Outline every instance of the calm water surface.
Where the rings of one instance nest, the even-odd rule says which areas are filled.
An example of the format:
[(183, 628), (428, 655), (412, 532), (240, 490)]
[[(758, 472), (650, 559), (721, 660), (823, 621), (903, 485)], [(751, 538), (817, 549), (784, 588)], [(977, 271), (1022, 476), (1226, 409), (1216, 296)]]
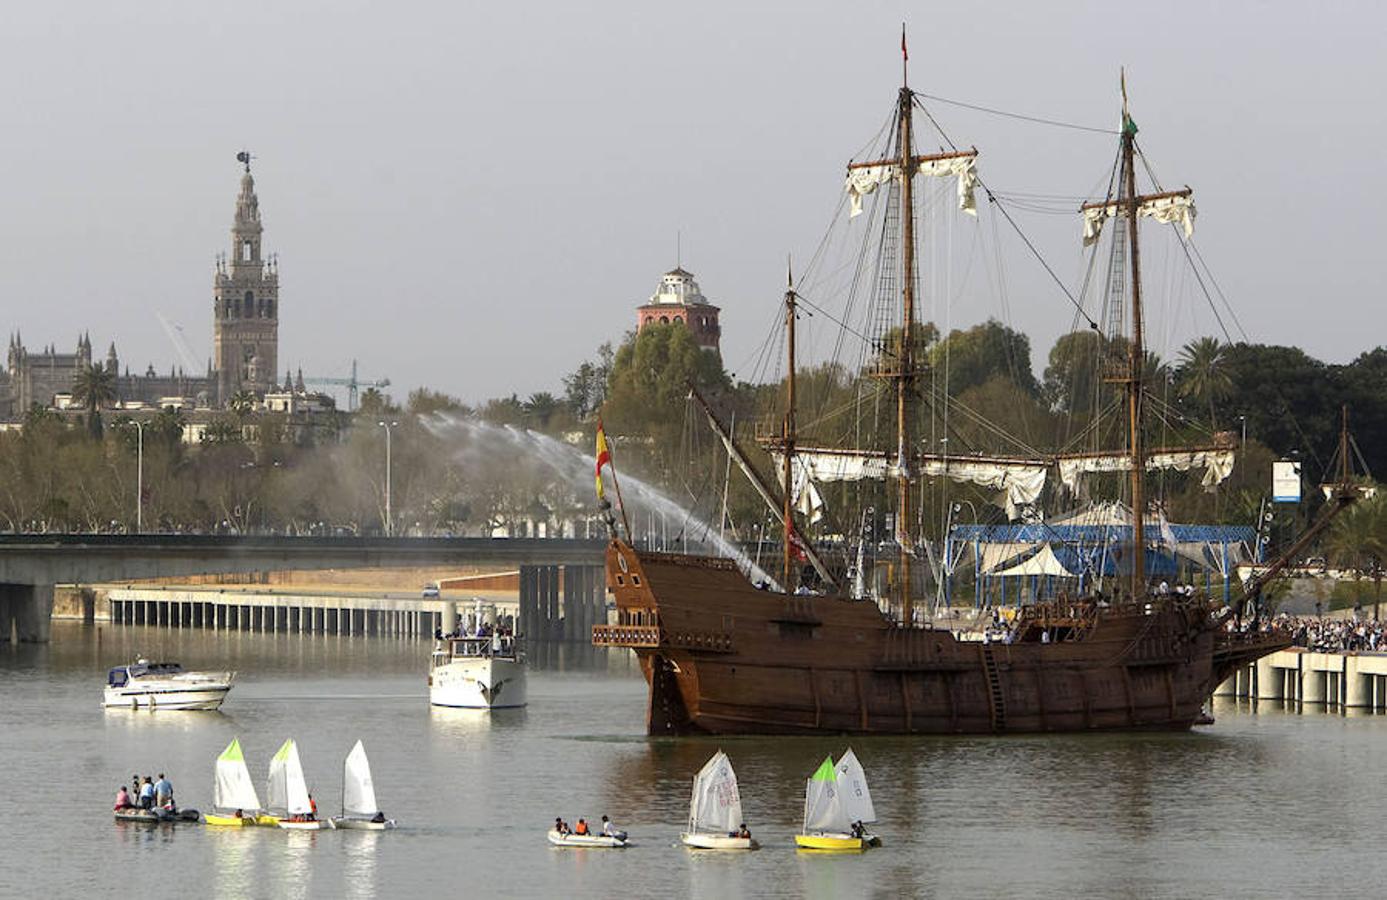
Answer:
[[(129, 896), (133, 879), (141, 897), (603, 896), (608, 897), (1154, 897), (1383, 896), (1387, 891), (1381, 827), (1387, 812), (1387, 717), (1217, 708), (1218, 724), (1191, 734), (931, 739), (853, 739), (872, 782), (885, 847), (857, 857), (799, 855), (791, 842), (801, 811), (803, 780), (826, 754), (842, 752), (843, 739), (791, 738), (649, 740), (643, 734), (644, 685), (630, 661), (580, 647), (536, 663), (527, 709), (490, 715), (430, 708), (423, 679), (429, 643), (375, 638), (235, 634), (59, 624), (49, 646), (0, 646), (0, 758), (13, 793), (33, 796), (44, 815), (20, 819), (29, 804), (11, 805), (0, 896)], [(370, 753), (380, 802), (402, 827), (391, 833), (117, 825), (109, 812), (115, 790), (134, 772), (169, 775), (183, 806), (209, 806), (213, 759), (236, 736), (261, 783), (271, 754), (286, 737), (295, 737), (322, 813), (338, 812), (342, 758), (359, 737)], [(105, 670), (138, 654), (241, 673), (221, 713), (133, 713), (99, 706)], [(746, 817), (764, 849), (748, 855), (693, 855), (677, 844), (692, 774), (721, 745), (738, 771)], [(620, 851), (555, 851), (543, 836), (555, 816), (595, 819), (605, 812), (632, 833), (636, 846)]]

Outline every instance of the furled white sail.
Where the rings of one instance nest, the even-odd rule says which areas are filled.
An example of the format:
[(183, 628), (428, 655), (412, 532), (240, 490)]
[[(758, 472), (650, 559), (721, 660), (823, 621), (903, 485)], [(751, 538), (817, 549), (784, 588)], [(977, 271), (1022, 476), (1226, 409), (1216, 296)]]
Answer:
[(214, 806), (219, 809), (252, 811), (261, 809), (260, 802), (242, 752), (238, 739), (234, 739), (216, 760), (214, 776)]
[[(1231, 448), (1201, 448), (1185, 450), (1158, 450), (1147, 453), (1144, 467), (1149, 471), (1167, 469), (1184, 472), (1201, 468), (1205, 471), (1200, 483), (1210, 491), (1231, 474), (1235, 460), (1235, 450)], [(1132, 467), (1130, 457), (1122, 454), (1094, 454), (1072, 457), (1060, 457), (1057, 461), (1061, 482), (1071, 490), (1078, 491), (1083, 475), (1091, 473), (1130, 472)]]
[(379, 810), (377, 803), (369, 761), (362, 742), (358, 740), (346, 759), (344, 765), (343, 815), (374, 816)]
[(302, 815), (312, 811), (306, 784), (295, 742), (290, 738), (284, 742), (271, 761), (269, 771), (268, 801), (270, 810), (286, 810), (291, 815)]
[[(957, 155), (948, 155), (942, 158), (924, 158), (917, 161), (916, 174), (930, 177), (958, 177), (959, 208), (970, 215), (976, 215), (975, 189), (978, 182), (976, 170), (976, 152)], [(900, 166), (895, 162), (883, 162), (875, 164), (849, 168), (846, 181), (846, 189), (850, 198), (850, 217), (855, 217), (863, 211), (862, 198), (876, 190), (878, 186), (888, 183), (899, 176)]]
[[(1043, 460), (1012, 460), (985, 457), (943, 456), (924, 454), (915, 456), (912, 463), (918, 475), (947, 477), (954, 481), (971, 483), (998, 492), (998, 505), (1004, 507), (1011, 518), (1018, 518), (1022, 508), (1037, 503), (1045, 484), (1049, 464)], [(898, 474), (899, 468), (882, 451), (838, 450), (827, 448), (804, 448), (796, 451), (796, 472), (802, 466), (810, 481), (820, 482), (880, 480)], [(777, 468), (783, 467), (783, 455), (772, 449), (771, 454)]]
[(829, 757), (807, 781), (803, 825), (803, 833), (835, 833), (844, 834), (848, 832), (852, 821), (844, 810), (839, 794), (836, 771)]
[(694, 778), (690, 809), (689, 828), (691, 833), (706, 833), (729, 834), (738, 830), (743, 820), (739, 791), (735, 775), (729, 760), (724, 752), (718, 751), (705, 765)]
[[(839, 450), (828, 448), (802, 448), (795, 451), (796, 466), (802, 466), (811, 480), (818, 482), (855, 481), (864, 480), (883, 480), (896, 472), (896, 467), (889, 462), (886, 455), (879, 451)], [(783, 467), (783, 453), (773, 449), (769, 451), (778, 471)]]
[[(1192, 236), (1196, 211), (1191, 194), (1187, 191), (1152, 197), (1138, 204), (1137, 216), (1150, 217), (1161, 223), (1176, 223), (1181, 226), (1187, 239)], [(1109, 217), (1128, 214), (1124, 203), (1116, 201), (1107, 204), (1090, 206), (1083, 209), (1083, 246), (1090, 246), (1098, 241), (1104, 223)]]
[(847, 817), (850, 822), (872, 823), (877, 820), (864, 769), (850, 747), (838, 762), (836, 768), (840, 802)]
[(1021, 515), (1022, 508), (1036, 503), (1044, 487), (1047, 475), (1047, 464), (1040, 461), (1013, 462), (961, 457), (939, 457), (927, 456), (920, 459), (920, 474), (947, 477), (954, 481), (971, 483), (998, 492), (997, 504), (1006, 510), (1009, 518), (1014, 519)]

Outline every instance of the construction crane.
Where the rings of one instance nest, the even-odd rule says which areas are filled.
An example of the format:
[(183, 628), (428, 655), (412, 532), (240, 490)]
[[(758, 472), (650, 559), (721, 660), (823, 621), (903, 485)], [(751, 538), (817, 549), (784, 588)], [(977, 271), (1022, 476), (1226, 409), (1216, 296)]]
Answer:
[(320, 377), (304, 378), (304, 385), (325, 386), (345, 386), (348, 390), (348, 410), (353, 413), (359, 408), (359, 389), (364, 388), (373, 388), (380, 389), (390, 386), (391, 382), (387, 377), (373, 380), (361, 380), (358, 376), (357, 360), (353, 359), (351, 366), (351, 376), (346, 378), (334, 377)]

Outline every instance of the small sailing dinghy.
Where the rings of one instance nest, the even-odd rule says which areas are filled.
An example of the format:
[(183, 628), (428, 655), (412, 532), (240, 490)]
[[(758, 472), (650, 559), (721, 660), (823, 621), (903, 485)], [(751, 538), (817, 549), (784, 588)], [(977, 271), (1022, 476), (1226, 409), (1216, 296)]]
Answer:
[[(204, 822), (209, 825), (241, 827), (259, 824), (259, 814), (262, 808), (237, 737), (233, 739), (216, 761), (214, 771), (214, 812), (205, 814)], [(267, 824), (273, 824), (272, 817), (264, 817), (270, 820)]]
[(687, 833), (681, 833), (681, 843), (690, 848), (712, 850), (755, 850), (760, 846), (749, 836), (737, 836), (743, 825), (741, 801), (735, 774), (726, 754), (720, 749), (694, 777)]
[(385, 830), (394, 828), (396, 824), (393, 819), (386, 819), (377, 804), (369, 761), (362, 742), (358, 740), (344, 761), (344, 775), (342, 801), (342, 815), (331, 820), (333, 827), (360, 830)]
[[(831, 757), (827, 757), (807, 782), (802, 832), (794, 836), (797, 847), (808, 850), (846, 852), (861, 851), (871, 844), (866, 835), (850, 816), (844, 804), (838, 778), (838, 772)], [(865, 776), (860, 783), (865, 789)]]
[(271, 760), (269, 775), (268, 800), (270, 809), (277, 814), (281, 812), (276, 823), (280, 828), (290, 830), (319, 830), (333, 827), (330, 820), (317, 820), (315, 815), (295, 742), (288, 738)]

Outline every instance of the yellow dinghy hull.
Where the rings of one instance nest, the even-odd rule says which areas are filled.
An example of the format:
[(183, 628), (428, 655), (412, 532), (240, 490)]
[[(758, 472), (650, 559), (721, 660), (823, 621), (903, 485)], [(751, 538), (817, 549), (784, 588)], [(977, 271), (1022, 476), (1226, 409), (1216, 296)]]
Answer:
[(795, 834), (795, 841), (797, 848), (807, 850), (835, 852), (861, 852), (867, 845), (863, 839), (847, 835), (815, 835)]
[(204, 824), (208, 825), (228, 827), (246, 827), (256, 824), (254, 817), (239, 817), (227, 815), (204, 814)]

